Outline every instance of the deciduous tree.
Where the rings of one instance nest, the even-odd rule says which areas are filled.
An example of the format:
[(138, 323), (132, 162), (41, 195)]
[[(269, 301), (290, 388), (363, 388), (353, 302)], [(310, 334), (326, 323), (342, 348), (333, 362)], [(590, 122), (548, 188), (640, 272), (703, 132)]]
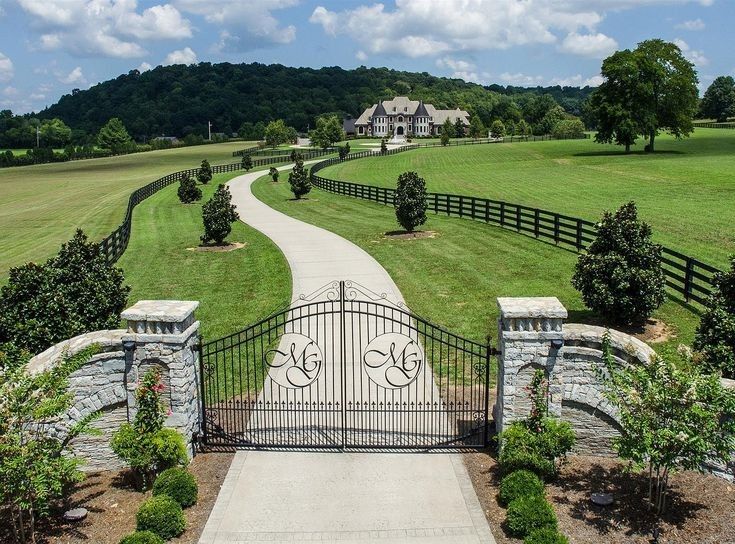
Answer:
[(712, 118), (719, 122), (725, 122), (731, 116), (735, 116), (735, 79), (731, 76), (720, 76), (715, 79), (705, 92), (700, 107), (701, 115), (706, 118)]
[(502, 121), (496, 118), (491, 125), (490, 132), (493, 138), (502, 138), (505, 134), (505, 127)]
[(132, 140), (121, 120), (117, 117), (113, 117), (100, 129), (97, 140), (100, 147), (105, 149), (109, 149), (114, 153), (126, 152), (132, 144)]
[(312, 145), (323, 148), (327, 148), (332, 146), (337, 142), (341, 141), (345, 138), (342, 123), (337, 116), (324, 116), (317, 118), (316, 129), (309, 132), (309, 137)]
[(288, 127), (287, 127), (282, 119), (277, 119), (279, 120), (272, 121), (267, 125), (264, 131), (264, 138), (268, 146), (275, 147), (288, 142), (291, 134)]

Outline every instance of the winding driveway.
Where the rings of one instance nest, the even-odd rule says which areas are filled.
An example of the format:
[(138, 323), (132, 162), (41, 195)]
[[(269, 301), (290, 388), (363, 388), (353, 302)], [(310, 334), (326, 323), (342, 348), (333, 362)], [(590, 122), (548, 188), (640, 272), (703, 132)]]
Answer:
[[(436, 543), (495, 543), (460, 454), (344, 453), (237, 451), (200, 540), (201, 544), (244, 542), (289, 542), (338, 541), (346, 544), (419, 542)], [(251, 192), (251, 184), (265, 173), (260, 171), (236, 177), (228, 183), (241, 219), (273, 240), (283, 252), (291, 268), (294, 296), (310, 293), (335, 280), (353, 280), (378, 293), (385, 293), (392, 302), (403, 302), (401, 293), (384, 268), (362, 249), (333, 233), (282, 214), (256, 199)], [(278, 170), (290, 170), (291, 166), (283, 166)]]

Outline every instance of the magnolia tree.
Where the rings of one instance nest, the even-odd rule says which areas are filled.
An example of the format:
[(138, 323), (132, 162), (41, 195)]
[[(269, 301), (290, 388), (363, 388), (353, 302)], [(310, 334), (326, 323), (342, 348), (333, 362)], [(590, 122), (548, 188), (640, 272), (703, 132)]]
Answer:
[(416, 227), (426, 223), (427, 196), (425, 180), (418, 176), (417, 172), (405, 172), (398, 177), (397, 186), (394, 195), (394, 204), (397, 221), (408, 233), (413, 232)]
[(274, 167), (270, 167), (269, 172), (269, 174), (273, 182), (278, 182), (279, 176), (279, 171), (278, 169)]
[(241, 166), (246, 172), (252, 169), (253, 165), (252, 158), (250, 154), (244, 154), (241, 161)]
[(204, 227), (204, 233), (201, 237), (202, 244), (207, 244), (211, 242), (220, 246), (231, 231), (231, 224), (239, 219), (235, 206), (231, 204), (231, 194), (228, 189), (224, 184), (220, 184), (211, 199), (202, 206), (202, 215)]
[(297, 200), (311, 191), (312, 185), (305, 168), (303, 158), (300, 153), (296, 155), (294, 167), (289, 174), (288, 179), (292, 192)]
[(211, 180), (213, 176), (213, 172), (210, 164), (207, 159), (203, 159), (200, 168), (197, 173), (197, 178), (199, 182), (203, 184), (207, 184)]
[(612, 442), (621, 458), (631, 461), (640, 468), (645, 468), (649, 479), (648, 502), (660, 515), (665, 510), (670, 474), (680, 470), (701, 470), (705, 461), (715, 459), (728, 464), (735, 449), (735, 391), (723, 388), (718, 375), (704, 374), (694, 364), (678, 364), (660, 357), (655, 357), (648, 364), (617, 366), (611, 354), (609, 333), (603, 337), (603, 354), (606, 372), (600, 374), (606, 399), (617, 409), (622, 434)]
[(179, 200), (183, 203), (188, 204), (200, 200), (202, 196), (202, 191), (196, 184), (196, 182), (189, 175), (185, 174), (180, 181), (177, 193)]

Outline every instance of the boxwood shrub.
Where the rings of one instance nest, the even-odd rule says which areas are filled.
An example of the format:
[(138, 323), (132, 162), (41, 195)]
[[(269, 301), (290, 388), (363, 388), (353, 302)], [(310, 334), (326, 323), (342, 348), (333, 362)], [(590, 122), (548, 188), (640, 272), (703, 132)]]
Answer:
[(137, 531), (122, 538), (119, 544), (165, 544), (165, 541), (158, 535), (150, 531)]
[(182, 534), (185, 528), (186, 524), (182, 508), (176, 501), (167, 495), (158, 495), (147, 500), (142, 504), (136, 516), (137, 526), (138, 531), (150, 531), (156, 534), (165, 540), (169, 540)]
[(195, 504), (197, 500), (198, 488), (196, 481), (193, 475), (183, 468), (173, 467), (164, 471), (158, 476), (153, 485), (153, 496), (168, 495), (185, 508)]
[(500, 504), (507, 505), (516, 499), (525, 496), (544, 496), (544, 485), (540, 478), (533, 472), (526, 470), (518, 470), (509, 474), (502, 479), (499, 491)]
[(507, 519), (506, 521), (509, 532), (516, 537), (523, 538), (530, 534), (534, 529), (549, 528), (556, 529), (557, 525), (557, 519), (552, 507), (544, 497), (538, 496), (524, 496), (516, 499), (509, 504), (507, 511)]
[(568, 538), (562, 534), (558, 532), (555, 528), (545, 527), (546, 528), (536, 529), (530, 532), (528, 536), (523, 540), (524, 544), (569, 544)]

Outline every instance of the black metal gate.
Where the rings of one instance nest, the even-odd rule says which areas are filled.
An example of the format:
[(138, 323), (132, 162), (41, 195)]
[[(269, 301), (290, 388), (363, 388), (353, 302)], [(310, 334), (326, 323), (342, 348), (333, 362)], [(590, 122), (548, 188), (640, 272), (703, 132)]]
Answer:
[(334, 282), (291, 306), (235, 334), (200, 345), (202, 411), (204, 416), (203, 441), (209, 445), (270, 448), (440, 448), (481, 447), (487, 445), (491, 347), (459, 337), (441, 328), (353, 282)]

